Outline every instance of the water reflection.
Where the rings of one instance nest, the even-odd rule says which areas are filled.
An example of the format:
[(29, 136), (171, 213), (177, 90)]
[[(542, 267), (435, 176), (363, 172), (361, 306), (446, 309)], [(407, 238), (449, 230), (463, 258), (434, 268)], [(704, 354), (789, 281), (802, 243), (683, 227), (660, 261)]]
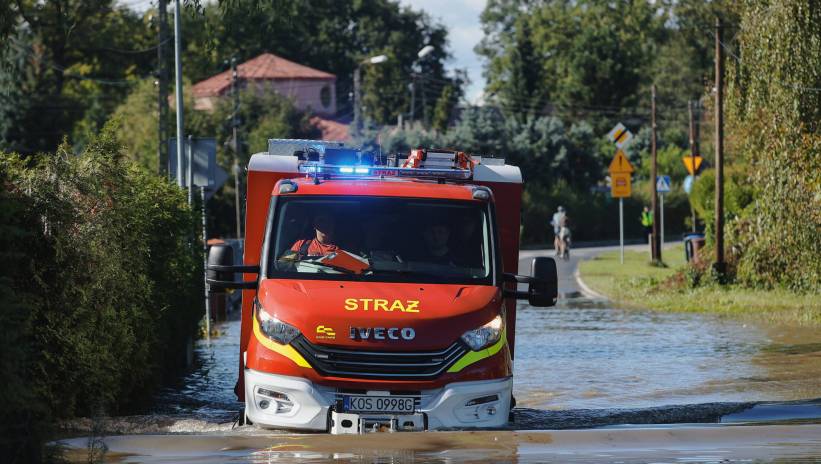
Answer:
[(521, 305), (517, 313), (517, 339), (514, 384), (514, 392), (519, 406), (542, 409), (649, 408), (662, 405), (802, 399), (821, 397), (821, 334), (818, 330), (763, 328), (737, 320), (723, 319), (706, 314), (674, 313), (613, 309), (604, 302), (577, 299), (563, 301), (554, 309), (539, 309)]

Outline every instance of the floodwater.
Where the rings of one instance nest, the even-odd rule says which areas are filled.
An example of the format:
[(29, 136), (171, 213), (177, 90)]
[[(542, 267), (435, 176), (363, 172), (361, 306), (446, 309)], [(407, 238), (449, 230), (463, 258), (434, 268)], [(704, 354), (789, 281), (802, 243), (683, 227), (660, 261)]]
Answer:
[(525, 306), (518, 311), (514, 390), (518, 406), (538, 409), (563, 410), (610, 408), (648, 408), (673, 404), (696, 404), (720, 402), (743, 402), (821, 398), (821, 331), (796, 328), (762, 328), (742, 321), (723, 319), (703, 314), (657, 312), (613, 309), (604, 302), (576, 299), (561, 301), (556, 308), (544, 309)]
[(264, 431), (252, 426), (236, 428), (232, 424), (241, 407), (232, 393), (238, 366), (239, 321), (218, 324), (221, 336), (197, 343), (195, 366), (180, 381), (159, 393), (153, 407), (146, 415), (75, 422), (76, 429), (96, 430), (106, 437), (65, 440), (70, 461), (89, 461), (89, 450), (110, 462), (320, 462), (331, 459), (341, 462), (529, 462), (545, 460), (567, 462), (610, 461), (637, 462), (738, 462), (754, 459), (785, 461), (821, 460), (821, 333), (811, 330), (766, 328), (700, 314), (682, 314), (613, 309), (604, 302), (580, 298), (562, 300), (556, 308), (542, 309), (521, 305), (518, 312), (514, 389), (517, 405), (509, 430), (486, 432), (445, 432), (380, 436), (344, 437)]

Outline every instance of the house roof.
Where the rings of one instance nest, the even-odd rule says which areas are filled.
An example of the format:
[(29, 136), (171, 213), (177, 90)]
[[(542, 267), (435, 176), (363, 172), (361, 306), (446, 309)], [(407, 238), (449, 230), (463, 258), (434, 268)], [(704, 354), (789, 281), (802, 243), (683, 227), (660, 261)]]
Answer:
[(350, 124), (340, 120), (327, 119), (319, 116), (312, 116), (309, 121), (312, 125), (316, 126), (322, 132), (321, 139), (324, 140), (330, 140), (347, 141), (350, 139), (349, 130)]
[[(305, 79), (336, 80), (335, 75), (293, 62), (270, 53), (264, 53), (237, 66), (238, 79), (251, 80), (292, 80)], [(231, 86), (231, 71), (230, 69), (195, 84), (192, 89), (195, 97), (204, 97), (220, 95)]]

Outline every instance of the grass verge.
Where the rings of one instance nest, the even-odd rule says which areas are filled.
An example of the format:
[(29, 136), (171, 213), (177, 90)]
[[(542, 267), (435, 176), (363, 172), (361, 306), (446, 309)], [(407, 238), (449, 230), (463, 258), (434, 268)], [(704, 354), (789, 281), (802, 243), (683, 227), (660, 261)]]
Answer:
[(604, 295), (622, 307), (670, 311), (714, 313), (723, 316), (748, 318), (775, 324), (791, 324), (821, 326), (821, 294), (800, 294), (781, 289), (768, 290), (752, 289), (734, 285), (703, 284), (693, 289), (684, 282), (677, 281), (676, 276), (685, 264), (682, 245), (678, 245), (664, 250), (663, 256), (666, 267), (651, 266), (648, 251), (625, 251), (625, 264), (620, 264), (618, 251), (606, 252), (579, 264), (579, 274), (584, 283), (595, 291)]

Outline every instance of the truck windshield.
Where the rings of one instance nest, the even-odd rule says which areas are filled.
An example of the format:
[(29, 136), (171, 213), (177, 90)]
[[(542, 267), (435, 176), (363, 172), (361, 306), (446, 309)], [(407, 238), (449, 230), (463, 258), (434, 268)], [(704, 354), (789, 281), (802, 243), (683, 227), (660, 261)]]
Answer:
[(467, 201), (437, 200), (379, 197), (330, 197), (314, 198), (293, 196), (278, 199), (268, 242), (267, 278), (286, 278), (341, 280), (364, 280), (402, 282), (491, 284), (492, 280), (492, 236), (487, 204)]

